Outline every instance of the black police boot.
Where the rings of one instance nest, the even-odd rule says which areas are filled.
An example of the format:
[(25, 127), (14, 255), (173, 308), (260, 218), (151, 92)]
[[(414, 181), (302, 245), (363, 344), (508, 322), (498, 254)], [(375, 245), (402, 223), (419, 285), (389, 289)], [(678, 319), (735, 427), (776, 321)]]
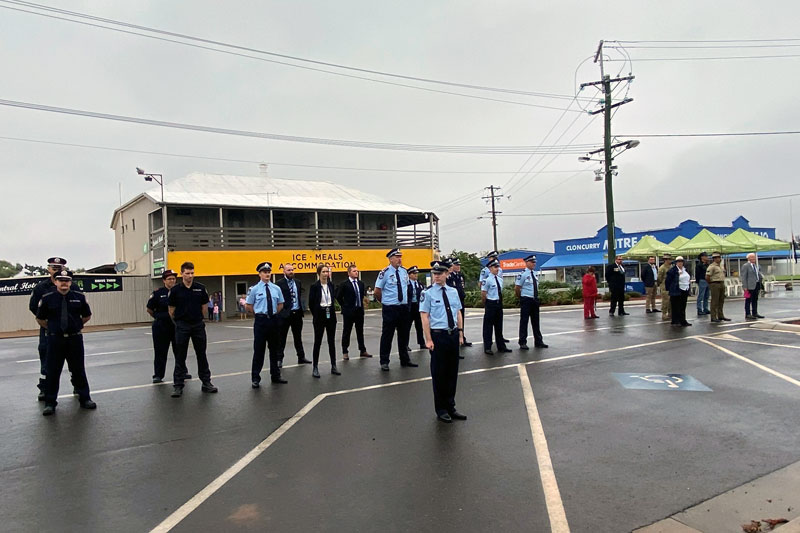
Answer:
[(171, 397), (175, 398), (179, 398), (182, 396), (183, 392), (183, 386), (179, 386), (175, 385), (173, 389), (173, 392), (171, 393)]
[(213, 383), (209, 380), (203, 382), (201, 388), (202, 392), (209, 393), (216, 393), (218, 392), (218, 388), (212, 384)]
[(55, 406), (51, 405), (47, 405), (42, 412), (43, 416), (49, 416), (55, 414), (56, 408)]
[(97, 404), (93, 401), (90, 399), (85, 400), (80, 402), (80, 407), (84, 409), (92, 410), (97, 408)]

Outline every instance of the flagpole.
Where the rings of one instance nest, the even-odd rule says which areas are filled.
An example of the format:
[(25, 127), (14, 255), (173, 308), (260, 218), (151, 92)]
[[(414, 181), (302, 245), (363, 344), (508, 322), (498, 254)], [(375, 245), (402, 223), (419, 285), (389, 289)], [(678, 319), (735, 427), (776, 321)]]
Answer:
[(797, 258), (797, 253), (793, 224), (793, 215), (792, 200), (793, 199), (789, 198), (790, 218), (790, 233), (792, 241), (791, 250), (792, 260), (790, 261), (792, 265), (792, 281), (794, 281)]

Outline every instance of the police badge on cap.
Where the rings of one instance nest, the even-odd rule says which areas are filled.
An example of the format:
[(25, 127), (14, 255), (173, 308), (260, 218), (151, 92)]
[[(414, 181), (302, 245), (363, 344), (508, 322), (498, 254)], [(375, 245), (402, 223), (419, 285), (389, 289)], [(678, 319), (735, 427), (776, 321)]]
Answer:
[(534, 254), (532, 254), (524, 258), (525, 263), (526, 262), (536, 262), (536, 255)]
[(500, 266), (500, 262), (496, 259), (492, 259), (494, 260), (489, 261), (487, 265), (487, 267), (493, 267), (497, 266), (498, 267)]
[(456, 266), (460, 266), (461, 264), (460, 259), (456, 257), (453, 257), (451, 260), (452, 265)]
[(261, 263), (257, 266), (257, 272), (267, 271), (271, 271), (272, 269), (272, 265), (270, 262), (266, 261)]
[(418, 267), (415, 265), (413, 266), (412, 266), (407, 270), (408, 274), (417, 274), (419, 271)]
[(496, 251), (491, 251), (487, 254), (486, 258), (490, 258), (489, 259), (498, 257), (498, 252)]
[(62, 267), (66, 265), (67, 264), (67, 260), (63, 258), (59, 257), (52, 257), (47, 259), (48, 266)]
[(72, 279), (73, 274), (72, 272), (65, 269), (63, 269), (63, 270), (56, 274), (55, 279), (59, 281), (71, 281)]
[(430, 264), (432, 272), (437, 273), (442, 273), (447, 272), (448, 268), (442, 262), (438, 261), (432, 261)]
[(387, 258), (390, 258), (394, 256), (402, 256), (402, 253), (399, 248), (394, 248), (389, 251), (386, 255)]
[(165, 279), (171, 276), (178, 278), (177, 277), (177, 273), (170, 269), (168, 269), (163, 272), (162, 273), (162, 279)]

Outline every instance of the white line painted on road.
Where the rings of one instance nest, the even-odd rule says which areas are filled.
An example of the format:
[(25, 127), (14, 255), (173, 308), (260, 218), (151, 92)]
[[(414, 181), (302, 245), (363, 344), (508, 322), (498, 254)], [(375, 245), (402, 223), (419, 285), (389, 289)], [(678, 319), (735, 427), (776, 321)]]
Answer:
[(741, 339), (733, 337), (718, 336), (713, 338), (717, 340), (724, 340), (734, 342), (776, 347), (795, 349), (800, 350), (800, 346), (794, 345), (789, 345), (757, 341), (753, 341)]
[(800, 387), (800, 381), (779, 372), (725, 348), (713, 343), (706, 339), (701, 337), (694, 337), (699, 341), (709, 345), (729, 355), (745, 362), (794, 385)]
[(569, 528), (550, 455), (549, 450), (530, 381), (525, 366), (520, 364), (518, 369), (530, 426), (534, 448), (545, 498), (552, 533), (569, 533)]
[(169, 516), (152, 530), (151, 533), (167, 533), (235, 476), (256, 459), (327, 396), (327, 394), (321, 394), (316, 397), (243, 457), (210, 483), (193, 497)]
[[(91, 357), (105, 355), (120, 354), (127, 353), (148, 352), (152, 351), (152, 348), (146, 348), (142, 349), (124, 350), (116, 351), (102, 352), (89, 354), (85, 354), (84, 357)], [(236, 339), (224, 340), (208, 342), (208, 344), (218, 344), (236, 342), (251, 341), (253, 338), (247, 338), (245, 339)], [(28, 360), (22, 360), (14, 361), (17, 363), (28, 363), (39, 362), (39, 359), (30, 359)]]

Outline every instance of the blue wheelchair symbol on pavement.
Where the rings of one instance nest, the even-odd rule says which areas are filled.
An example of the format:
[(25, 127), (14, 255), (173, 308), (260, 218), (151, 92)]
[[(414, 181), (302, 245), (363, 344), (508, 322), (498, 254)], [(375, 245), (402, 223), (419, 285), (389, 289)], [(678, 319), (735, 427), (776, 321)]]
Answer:
[(620, 383), (624, 387), (628, 389), (653, 390), (692, 391), (700, 391), (711, 392), (712, 390), (691, 376), (673, 373), (660, 374), (636, 373), (613, 373), (613, 375)]

